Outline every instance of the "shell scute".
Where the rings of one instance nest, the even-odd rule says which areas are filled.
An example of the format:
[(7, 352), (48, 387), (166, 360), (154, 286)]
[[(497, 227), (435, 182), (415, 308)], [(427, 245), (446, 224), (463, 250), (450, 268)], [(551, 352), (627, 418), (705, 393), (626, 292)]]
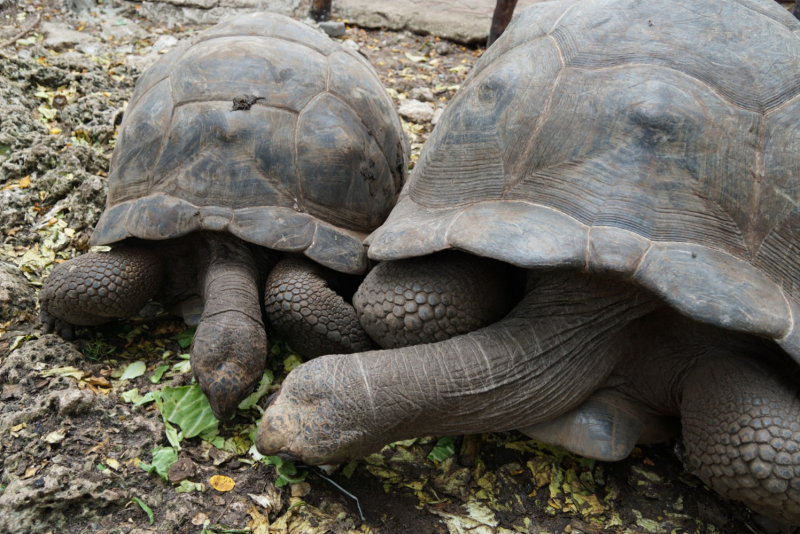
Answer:
[[(364, 125), (377, 142), (390, 166), (391, 176), (397, 190), (402, 187), (407, 170), (404, 155), (403, 138), (397, 134), (403, 129), (391, 102), (385, 98), (379, 98), (386, 92), (379, 80), (368, 71), (364, 70), (361, 77), (354, 83), (352, 74), (360, 60), (343, 51), (331, 54), (329, 58), (330, 66), (330, 75), (329, 90), (352, 108), (357, 111)], [(392, 124), (393, 128), (374, 129), (374, 124)]]
[(297, 149), (298, 171), (302, 185), (305, 208), (312, 212), (321, 214), (322, 218), (352, 230), (366, 232), (376, 227), (387, 217), (396, 196), (390, 165), (374, 138), (369, 135), (359, 116), (340, 99), (330, 94), (322, 94), (299, 116), (297, 128)]
[(587, 245), (588, 229), (573, 219), (555, 210), (525, 203), (503, 202), (486, 202), (471, 206), (463, 211), (449, 232), (448, 241), (453, 247), (480, 255), (499, 259), (521, 267), (549, 268), (554, 267), (584, 267)]
[(135, 114), (128, 115), (120, 129), (115, 150), (112, 158), (107, 201), (109, 206), (127, 200), (138, 197), (148, 192), (148, 184), (155, 170), (173, 110), (170, 94), (169, 80), (165, 79), (155, 86), (143, 96), (137, 107)]
[(257, 205), (290, 205), (297, 194), (297, 182), (294, 157), (294, 130), (296, 115), (279, 109), (255, 106), (246, 112), (222, 108), (214, 102), (199, 102), (182, 106), (176, 109), (169, 130), (169, 136), (152, 181), (151, 191), (175, 196), (199, 206), (216, 205), (236, 209)]
[(664, 244), (659, 243), (652, 246), (645, 255), (635, 274), (634, 279), (665, 301), (688, 316), (728, 329), (752, 333), (777, 339), (785, 336), (792, 330), (791, 313), (786, 300), (771, 280), (758, 269), (727, 254), (690, 243)]
[(231, 101), (235, 97), (248, 94), (261, 99), (256, 103), (299, 112), (315, 97), (326, 88), (328, 63), (324, 56), (287, 41), (271, 38), (239, 37), (226, 37), (197, 43), (185, 53), (170, 76), (175, 104), (200, 101)]
[(157, 84), (168, 78), (175, 64), (189, 48), (191, 44), (190, 40), (184, 40), (177, 43), (175, 47), (162, 56), (152, 65), (142, 73), (137, 82), (132, 96), (126, 111), (128, 113), (132, 113), (140, 99), (144, 95)]
[[(312, 245), (315, 228), (315, 224), (313, 218), (306, 214), (302, 214), (288, 208), (276, 207), (261, 207), (247, 208), (236, 211), (229, 229), (233, 234), (247, 241), (273, 249), (288, 252), (302, 252)], [(275, 224), (263, 224), (269, 220), (273, 220)]]
[(323, 34), (311, 30), (306, 25), (292, 19), (270, 13), (261, 12), (242, 15), (216, 25), (195, 37), (194, 44), (223, 37), (240, 37), (245, 36), (262, 37), (267, 36), (271, 38), (284, 40), (318, 52), (324, 55), (328, 55), (337, 50), (337, 46)]
[(623, 229), (610, 226), (595, 226), (590, 229), (589, 238), (587, 265), (587, 271), (594, 273), (631, 273), (635, 271), (638, 263), (650, 245), (650, 241), (635, 233)]

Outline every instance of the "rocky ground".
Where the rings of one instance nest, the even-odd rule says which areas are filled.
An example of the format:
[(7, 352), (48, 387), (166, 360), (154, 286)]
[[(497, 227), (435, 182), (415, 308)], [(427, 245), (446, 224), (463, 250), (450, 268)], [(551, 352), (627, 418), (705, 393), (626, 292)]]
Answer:
[[(78, 14), (81, 0), (63, 5), (57, 0), (0, 1), (0, 325), (0, 532), (46, 533), (51, 532), (363, 533), (658, 532), (775, 532), (781, 529), (752, 517), (746, 509), (717, 497), (681, 467), (679, 443), (635, 450), (628, 460), (614, 464), (595, 463), (533, 442), (516, 433), (428, 438), (393, 444), (381, 452), (330, 473), (299, 465), (279, 465), (254, 453), (251, 439), (260, 414), (259, 403), (301, 359), (272, 335), (270, 369), (257, 396), (225, 428), (217, 428), (192, 383), (185, 354), (192, 335), (182, 323), (154, 310), (132, 321), (79, 331), (74, 343), (40, 333), (35, 292), (52, 266), (88, 250), (88, 237), (104, 206), (108, 168), (118, 127), (138, 76), (163, 53), (205, 26), (190, 23), (173, 10), (169, 20), (159, 16), (158, 5), (111, 0)], [(414, 160), (441, 113), (483, 50), (428, 36), (333, 25), (328, 30), (372, 61), (403, 117)]]

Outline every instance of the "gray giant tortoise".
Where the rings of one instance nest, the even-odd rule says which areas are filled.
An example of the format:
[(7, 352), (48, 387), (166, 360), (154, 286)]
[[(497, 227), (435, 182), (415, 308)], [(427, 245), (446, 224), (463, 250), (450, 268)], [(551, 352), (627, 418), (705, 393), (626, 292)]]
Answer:
[(502, 38), (481, 58), (423, 149), (417, 168), (386, 223), (368, 238), (370, 257), (383, 261), (366, 278), (354, 299), (365, 329), (389, 350), (316, 359), (293, 370), (267, 409), (256, 440), (262, 454), (284, 453), (312, 463), (331, 463), (362, 456), (391, 441), (419, 436), (515, 429), (590, 457), (611, 461), (625, 457), (635, 444), (662, 441), (681, 431), (691, 464), (704, 481), (721, 493), (767, 515), (800, 525), (800, 402), (797, 378), (800, 336), (800, 23), (778, 5), (768, 0), (667, 0), (662, 2), (565, 0), (539, 3), (519, 14)]
[(125, 115), (111, 167), (107, 206), (91, 238), (94, 245), (114, 244), (110, 253), (85, 255), (55, 267), (39, 295), (45, 329), (70, 333), (71, 324), (92, 325), (133, 315), (155, 297), (191, 322), (200, 320), (191, 351), (192, 369), (217, 418), (227, 419), (260, 378), (266, 361), (266, 332), (262, 317), (259, 282), (268, 277), (265, 297), (268, 318), (295, 348), (310, 355), (367, 350), (372, 344), (359, 325), (354, 309), (328, 283), (346, 293), (350, 275), (365, 274), (368, 263), (362, 239), (384, 221), (396, 200), (406, 174), (404, 135), (392, 103), (368, 61), (308, 27), (280, 15), (262, 13), (243, 16), (215, 26), (166, 55), (141, 76)]

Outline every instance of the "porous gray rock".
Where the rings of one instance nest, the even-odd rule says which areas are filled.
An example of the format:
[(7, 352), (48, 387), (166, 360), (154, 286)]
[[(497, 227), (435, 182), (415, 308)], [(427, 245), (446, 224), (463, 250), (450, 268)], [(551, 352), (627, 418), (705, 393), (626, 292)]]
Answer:
[(400, 116), (412, 122), (419, 124), (425, 124), (431, 122), (434, 115), (434, 109), (432, 105), (428, 103), (413, 99), (403, 100), (398, 109)]
[(5, 262), (0, 262), (0, 323), (35, 315), (36, 302), (35, 291), (17, 267)]
[(423, 102), (434, 102), (434, 95), (432, 90), (428, 87), (414, 87), (409, 92), (409, 98), (417, 100)]
[(108, 41), (110, 40), (118, 43), (122, 41), (148, 38), (150, 34), (139, 26), (133, 20), (122, 17), (112, 17), (102, 24), (101, 34), (102, 38)]
[(42, 33), (46, 36), (42, 46), (60, 52), (77, 46), (81, 44), (88, 44), (96, 41), (96, 38), (91, 34), (75, 31), (65, 24), (45, 22), (41, 26)]

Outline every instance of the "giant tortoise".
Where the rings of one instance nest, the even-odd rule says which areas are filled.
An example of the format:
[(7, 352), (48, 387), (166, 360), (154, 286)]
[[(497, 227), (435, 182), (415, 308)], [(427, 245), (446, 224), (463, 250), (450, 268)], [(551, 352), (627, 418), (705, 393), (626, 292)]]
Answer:
[(320, 358), (293, 370), (267, 409), (256, 440), (262, 454), (281, 453), (322, 465), (362, 456), (391, 441), (417, 436), (516, 430), (593, 458), (617, 461), (637, 444), (667, 440), (681, 431), (691, 466), (716, 491), (767, 515), (800, 526), (800, 401), (798, 389), (800, 342), (800, 22), (769, 0), (664, 0), (559, 0), (539, 3), (519, 14), (505, 33), (481, 58), (426, 144), (413, 175), (386, 223), (368, 238), (370, 258), (382, 261), (366, 278), (354, 299), (365, 329), (389, 350)]
[(55, 267), (39, 293), (44, 327), (70, 335), (72, 325), (94, 325), (135, 314), (153, 297), (192, 322), (199, 322), (191, 350), (192, 369), (217, 418), (226, 419), (260, 379), (266, 362), (266, 336), (260, 295), (264, 295), (269, 321), (295, 348), (309, 355), (365, 350), (373, 345), (360, 327), (352, 306), (342, 298), (360, 282), (347, 279), (366, 273), (368, 261), (361, 241), (384, 221), (395, 202), (406, 175), (405, 137), (392, 103), (368, 61), (311, 28), (278, 14), (258, 13), (238, 17), (203, 32), (163, 57), (141, 76), (125, 115), (111, 165), (107, 206), (90, 239), (94, 245), (113, 245), (109, 253), (84, 255)]

